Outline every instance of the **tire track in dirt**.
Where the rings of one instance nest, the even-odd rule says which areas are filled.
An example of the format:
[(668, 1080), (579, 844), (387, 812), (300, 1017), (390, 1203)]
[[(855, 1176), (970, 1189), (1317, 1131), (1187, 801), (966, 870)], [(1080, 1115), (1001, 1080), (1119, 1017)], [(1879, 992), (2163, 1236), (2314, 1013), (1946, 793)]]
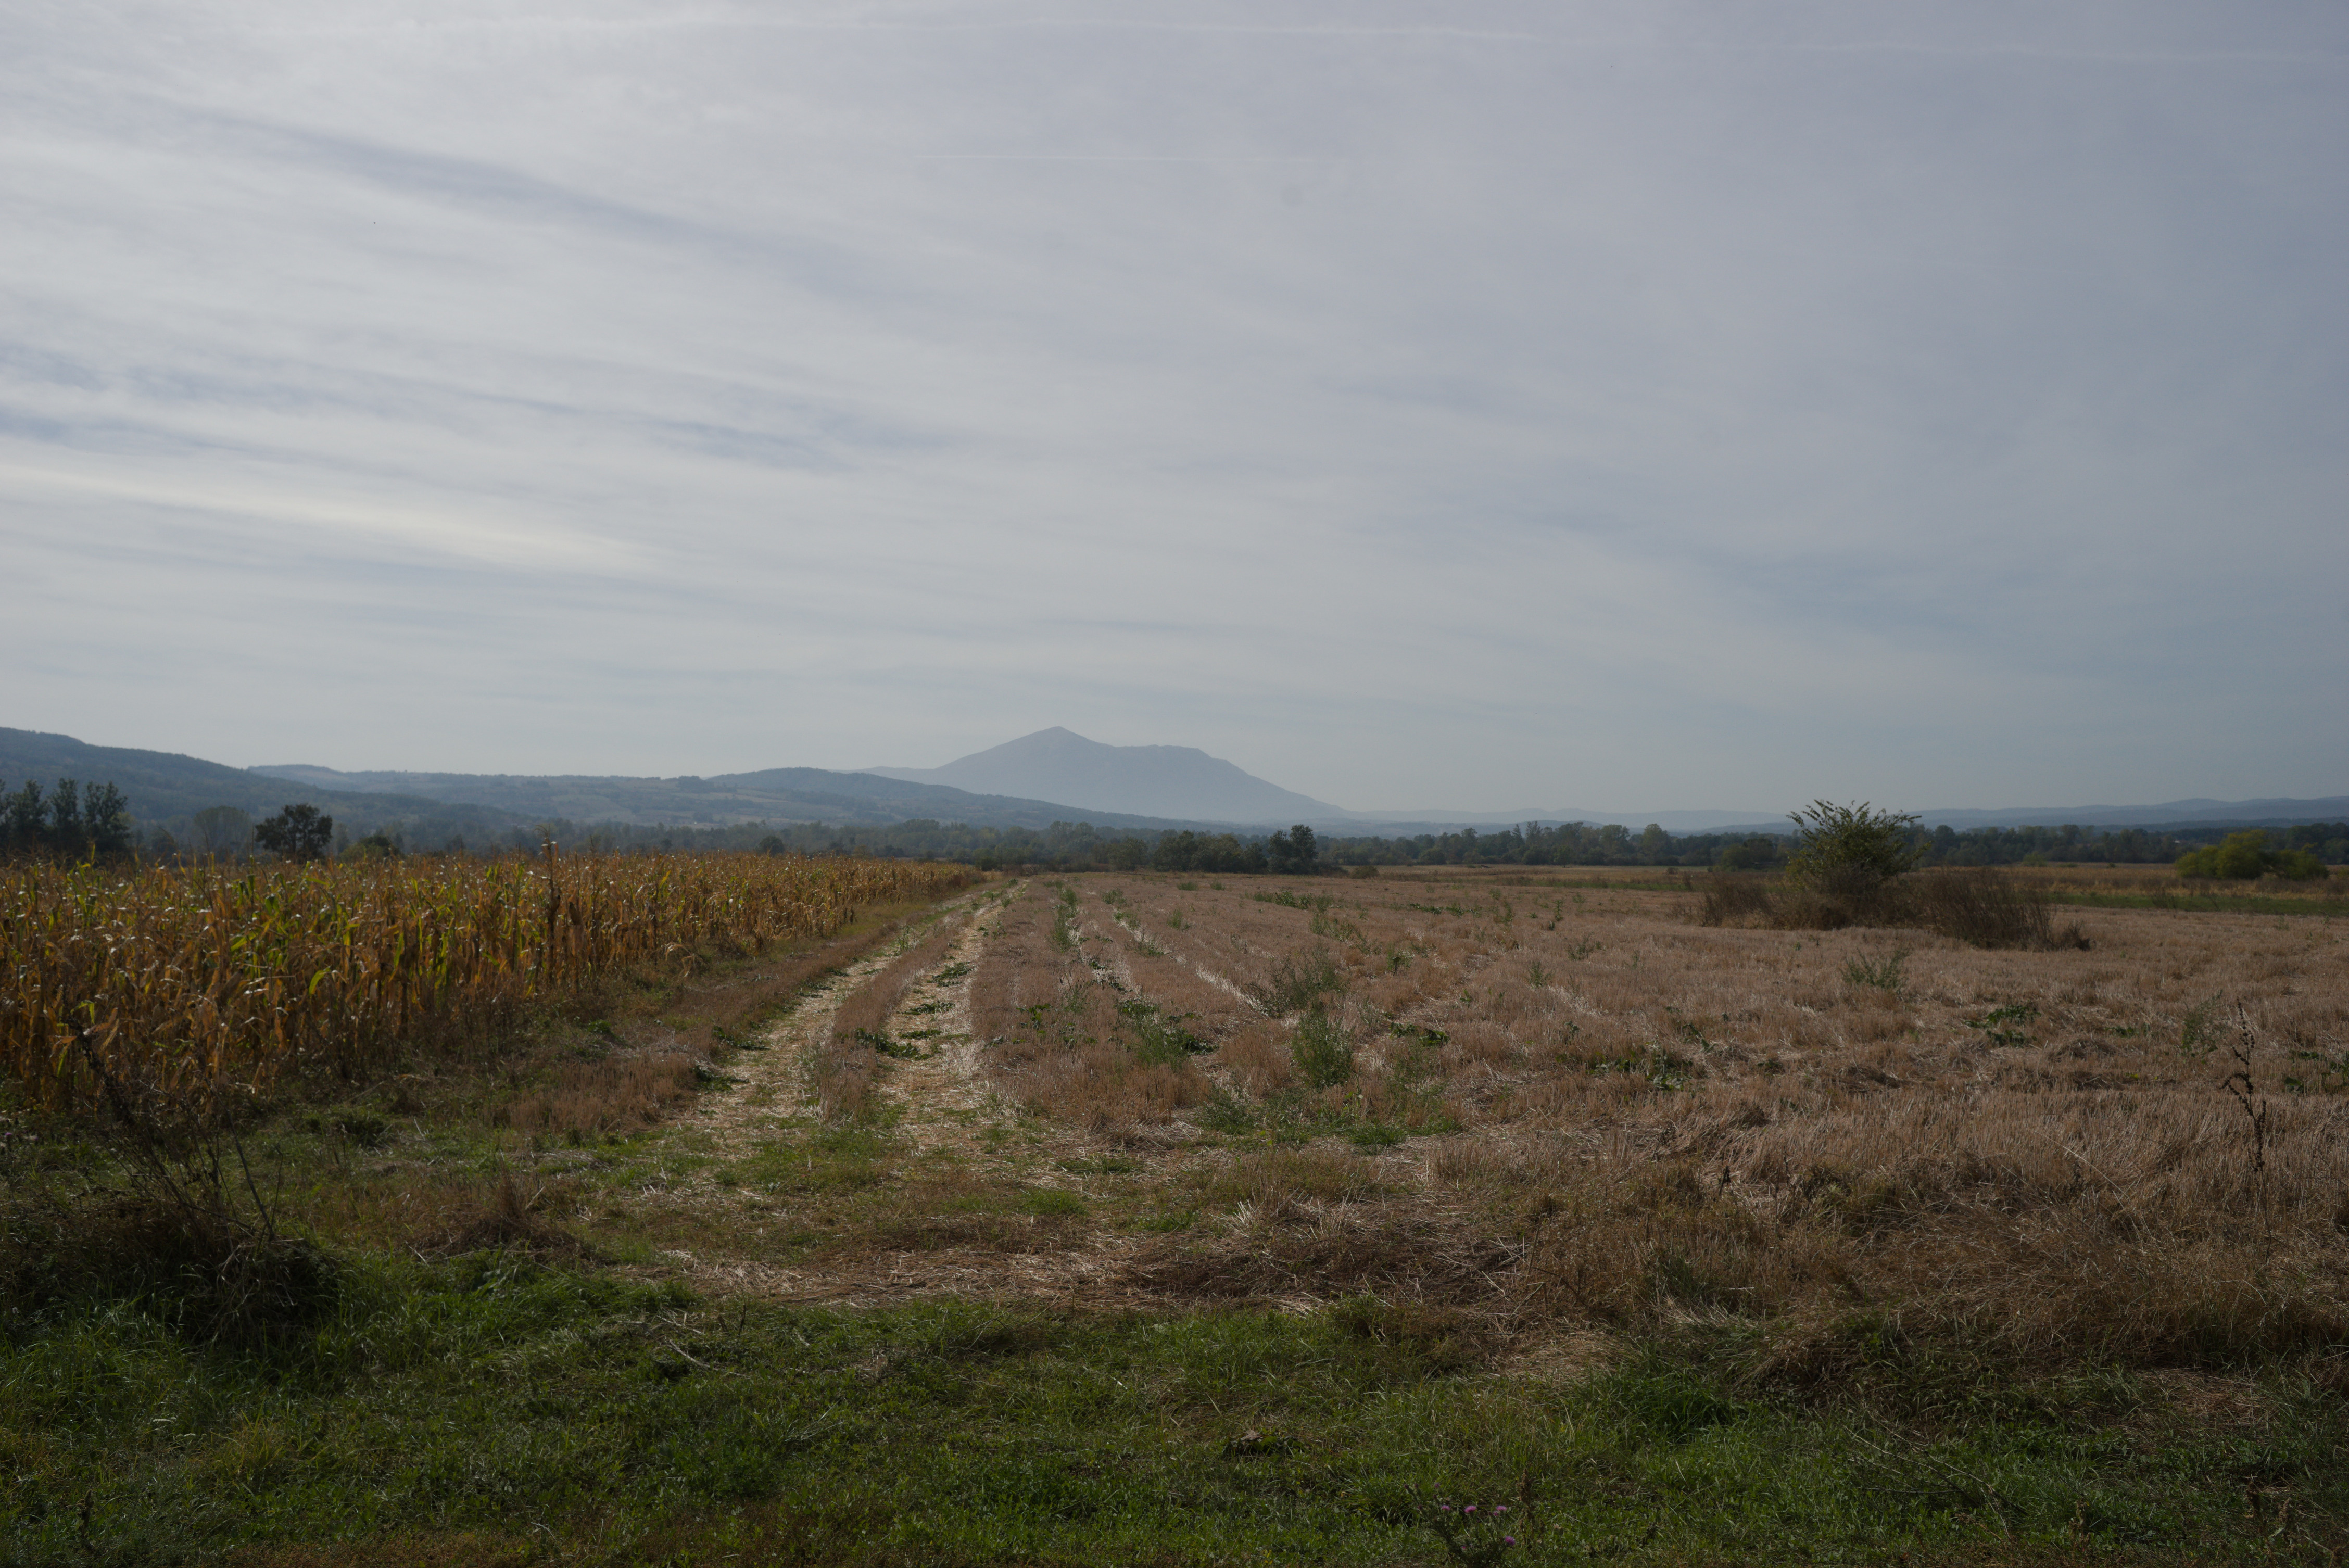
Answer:
[(955, 976), (950, 982), (910, 985), (886, 1030), (894, 1039), (912, 1043), (933, 1041), (922, 1057), (894, 1059), (875, 1085), (879, 1097), (895, 1110), (895, 1130), (912, 1144), (908, 1152), (918, 1158), (942, 1150), (978, 1157), (982, 1151), (985, 1124), (1005, 1124), (1018, 1118), (986, 1082), (971, 1008), (971, 987), (985, 948), (1000, 928), (987, 918), (989, 908), (1009, 904), (1026, 886), (1016, 882), (975, 910), (973, 917), (947, 951), (937, 973)]
[[(806, 1078), (806, 1056), (823, 1042), (842, 1005), (944, 923), (968, 921), (948, 962), (975, 962), (988, 926), (983, 913), (1003, 896), (994, 890), (983, 890), (944, 905), (931, 919), (911, 926), (899, 938), (810, 988), (756, 1043), (760, 1049), (738, 1055), (729, 1066), (738, 1091), (720, 1096), (704, 1096), (694, 1116), (679, 1119), (678, 1127), (708, 1136), (719, 1154), (738, 1157), (755, 1151), (759, 1144), (780, 1130), (782, 1119), (805, 1113), (814, 1105)], [(956, 992), (956, 1007), (968, 1030), (969, 981), (966, 974)], [(919, 987), (908, 986), (907, 998), (891, 1020), (891, 1034), (897, 1034)], [(968, 1064), (968, 1075), (977, 1078), (975, 1053)], [(884, 1093), (896, 1073), (885, 1074)]]
[[(899, 1043), (928, 1047), (921, 1057), (887, 1057), (874, 1088), (886, 1107), (893, 1157), (899, 1169), (941, 1165), (999, 1170), (1017, 1159), (1030, 1182), (1053, 1186), (1054, 1161), (1091, 1151), (1093, 1141), (1065, 1129), (1038, 1130), (989, 1085), (970, 1010), (972, 983), (987, 946), (1001, 931), (997, 916), (1026, 888), (1018, 882), (958, 899), (896, 942), (815, 986), (758, 1042), (763, 1048), (734, 1058), (734, 1091), (704, 1098), (700, 1112), (676, 1124), (720, 1159), (747, 1157), (803, 1122), (814, 1107), (804, 1066), (807, 1052), (823, 1043), (843, 1004), (950, 920), (968, 922), (929, 975), (908, 985), (885, 1032)], [(1111, 1283), (1136, 1247), (1132, 1238), (1097, 1232), (1077, 1246), (1022, 1253), (961, 1249), (885, 1252), (794, 1265), (669, 1249), (660, 1254), (665, 1265), (709, 1294), (850, 1305), (949, 1295), (977, 1300), (1071, 1300), (1099, 1295), (1126, 1296)], [(719, 1209), (740, 1200), (712, 1182), (694, 1180), (667, 1190), (664, 1202)], [(1008, 1155), (988, 1135), (1017, 1125), (1019, 1154)]]

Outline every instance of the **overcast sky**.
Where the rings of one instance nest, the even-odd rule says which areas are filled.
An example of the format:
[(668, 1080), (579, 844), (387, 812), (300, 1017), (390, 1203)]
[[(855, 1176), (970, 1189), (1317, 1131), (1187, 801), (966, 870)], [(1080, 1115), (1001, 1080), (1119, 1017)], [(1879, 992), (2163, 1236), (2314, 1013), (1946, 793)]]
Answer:
[(244, 764), (705, 775), (769, 766), (929, 766), (1055, 723), (1105, 742), (1196, 745), (1288, 787), (1354, 808), (1784, 809), (1819, 795), (1916, 808), (2349, 793), (2349, 6), (2309, 5), (1334, 4), (235, 3), (17, 0), (0, 6), (0, 722)]

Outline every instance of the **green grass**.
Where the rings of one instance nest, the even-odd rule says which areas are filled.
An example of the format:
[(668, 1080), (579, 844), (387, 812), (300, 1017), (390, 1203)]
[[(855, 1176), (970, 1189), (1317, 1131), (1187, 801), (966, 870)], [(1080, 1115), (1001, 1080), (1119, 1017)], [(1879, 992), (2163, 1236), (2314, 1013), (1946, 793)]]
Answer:
[[(999, 1245), (1006, 1260), (1122, 1232), (1176, 1248), (1229, 1242), (1227, 1202), (1201, 1180), (1154, 1181), (1138, 1155), (1050, 1150), (1039, 1123), (985, 1127), (978, 1159), (926, 1157), (889, 1120), (829, 1125), (778, 1113), (758, 1150), (729, 1158), (688, 1125), (601, 1135), (531, 1173), (557, 1192), (546, 1212), (595, 1249), (557, 1267), (509, 1250), (432, 1260), (428, 1216), (494, 1186), (521, 1138), (483, 1119), (503, 1079), (426, 1088), (419, 1109), (393, 1110), (388, 1089), (286, 1114), (251, 1131), (250, 1149), (282, 1219), (333, 1248), (340, 1286), (312, 1333), (242, 1350), (192, 1342), (169, 1300), (84, 1295), (42, 1304), (0, 1296), (0, 1563), (1433, 1563), (1447, 1560), (1427, 1512), (1435, 1500), (1507, 1501), (1519, 1543), (1489, 1560), (1505, 1563), (1791, 1563), (2324, 1562), (2349, 1542), (2349, 1383), (2321, 1360), (2207, 1367), (2189, 1387), (2083, 1361), (2050, 1380), (1902, 1333), (1897, 1304), (1859, 1304), (1816, 1380), (1771, 1365), (1768, 1326), (1740, 1318), (1688, 1263), (1660, 1260), (1657, 1275), (1699, 1316), (1646, 1341), (1615, 1338), (1591, 1368), (1533, 1372), (1474, 1315), (1358, 1296), (1314, 1310), (1065, 1311), (937, 1301), (858, 1310), (701, 1299), (663, 1278), (681, 1246), (703, 1261), (822, 1269), (839, 1260)], [(1294, 1147), (1325, 1138), (1374, 1154), (1447, 1127), (1433, 1075), (1441, 1030), (1393, 1025), (1397, 1108), (1378, 1123), (1297, 1090), (1209, 1109), (1230, 1152), (1310, 1176)], [(58, 1195), (104, 1173), (106, 1148), (63, 1129), (42, 1147)], [(1178, 1060), (1195, 1048), (1180, 1022), (1142, 1004), (1123, 1020)], [(1523, 1322), (1535, 1367), (1564, 1326)], [(1654, 1048), (1610, 1065), (1655, 1075), (1679, 1060)], [(690, 1181), (717, 1190), (685, 1206), (650, 1196)], [(1977, 1021), (2019, 1027), (2013, 1004)]]
[[(2338, 1540), (2344, 1430), (2337, 1398), (2279, 1385), (2255, 1429), (2162, 1419), (2144, 1391), (2116, 1377), (2016, 1391), (1935, 1432), (1747, 1398), (1661, 1349), (1608, 1376), (1561, 1385), (1464, 1369), (1458, 1338), (1423, 1315), (1359, 1301), (1306, 1317), (1269, 1312), (1078, 1316), (945, 1303), (860, 1312), (696, 1301), (678, 1288), (552, 1270), (492, 1252), (435, 1265), (378, 1260), (350, 1266), (335, 1316), (308, 1344), (243, 1357), (187, 1345), (130, 1306), (88, 1305), (13, 1323), (0, 1398), (0, 1553), (23, 1563), (194, 1561), (238, 1545), (325, 1545), (473, 1537), (467, 1558), (553, 1542), (574, 1561), (1166, 1563), (1200, 1562), (1434, 1563), (1443, 1550), (1423, 1522), (1436, 1497), (1510, 1502), (1522, 1543), (1505, 1562), (1884, 1561), (1900, 1551), (1991, 1562), (2029, 1546), (2126, 1548), (2168, 1559), (2313, 1554), (2301, 1538)], [(2300, 1524), (2246, 1515), (2246, 1488), (2291, 1489)]]

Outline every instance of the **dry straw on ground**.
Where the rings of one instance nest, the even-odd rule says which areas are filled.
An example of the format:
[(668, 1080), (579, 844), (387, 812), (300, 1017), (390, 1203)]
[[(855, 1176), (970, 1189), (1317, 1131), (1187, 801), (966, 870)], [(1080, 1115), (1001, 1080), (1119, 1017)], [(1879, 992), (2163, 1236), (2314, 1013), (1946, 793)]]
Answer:
[[(973, 1014), (999, 1084), (1037, 1113), (1144, 1153), (1155, 1180), (1197, 1190), (1209, 1228), (1155, 1244), (1136, 1284), (1227, 1292), (1239, 1281), (1333, 1288), (1440, 1278), (1520, 1328), (1734, 1320), (1770, 1329), (1758, 1358), (1781, 1377), (1827, 1376), (1859, 1319), (2024, 1360), (2101, 1356), (2149, 1366), (2333, 1345), (2349, 1326), (2349, 941), (2331, 920), (2112, 909), (2082, 915), (2088, 941), (1990, 949), (1926, 931), (1857, 926), (1825, 933), (1702, 923), (1702, 894), (1455, 873), (1184, 889), (1164, 877), (1078, 878), (1073, 905), (1047, 885), (1013, 908), (976, 977)], [(1299, 1028), (1319, 1018), (1342, 1031), (1352, 1056), (1342, 1080), (1314, 1088), (1294, 1058)], [(1166, 1063), (1135, 1026), (1143, 1007), (1212, 1047)], [(1199, 1146), (1198, 1128), (1302, 1140), (1306, 1153), (1277, 1156)], [(1970, 877), (1967, 897), (1996, 903), (2012, 893)]]

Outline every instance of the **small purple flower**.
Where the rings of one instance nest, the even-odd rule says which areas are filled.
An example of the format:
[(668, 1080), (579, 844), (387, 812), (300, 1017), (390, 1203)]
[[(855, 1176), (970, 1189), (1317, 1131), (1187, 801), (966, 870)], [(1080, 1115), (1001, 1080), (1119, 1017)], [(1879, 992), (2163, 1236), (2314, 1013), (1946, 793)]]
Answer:
[(1506, 1514), (1508, 1511), (1506, 1505), (1497, 1505), (1492, 1511), (1495, 1515)]
[(1448, 1512), (1453, 1511), (1453, 1505), (1446, 1502), (1438, 1504), (1441, 1511)]
[(1516, 1542), (1515, 1537), (1511, 1536), (1504, 1536), (1501, 1542), (1505, 1546), (1514, 1546)]
[(1466, 1506), (1463, 1509), (1464, 1513), (1475, 1513), (1477, 1510), (1477, 1505), (1471, 1504)]

